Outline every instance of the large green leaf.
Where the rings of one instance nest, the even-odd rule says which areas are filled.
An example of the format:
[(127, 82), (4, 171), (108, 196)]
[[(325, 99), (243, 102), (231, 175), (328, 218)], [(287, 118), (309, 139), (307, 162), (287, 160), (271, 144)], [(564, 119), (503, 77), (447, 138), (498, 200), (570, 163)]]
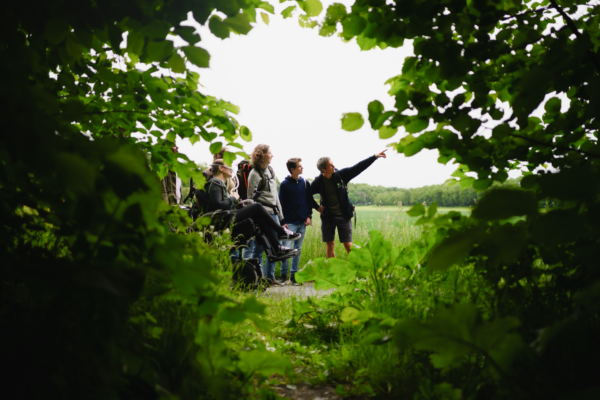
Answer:
[(309, 261), (304, 268), (295, 275), (297, 282), (314, 281), (314, 288), (317, 290), (325, 290), (333, 288), (338, 288), (347, 285), (348, 281), (355, 277), (355, 270), (351, 269), (348, 261), (333, 258), (327, 259), (320, 258)]
[(298, 0), (297, 2), (299, 7), (310, 17), (314, 17), (319, 15), (321, 12), (323, 8), (322, 4), (320, 0)]
[(161, 62), (166, 61), (170, 58), (173, 53), (174, 48), (173, 46), (173, 42), (169, 40), (160, 40), (156, 41), (152, 40), (147, 42), (146, 49), (146, 54), (149, 61)]
[(250, 20), (246, 14), (238, 13), (234, 17), (230, 17), (224, 20), (223, 23), (225, 25), (233, 32), (239, 34), (246, 34), (253, 28), (250, 24)]
[(509, 372), (514, 359), (525, 347), (519, 336), (511, 331), (519, 325), (519, 321), (511, 317), (498, 319), (488, 322), (479, 321), (477, 309), (473, 305), (467, 304), (461, 304), (439, 312), (428, 324), (410, 320), (397, 321), (394, 331), (396, 345), (402, 349), (409, 347), (435, 352), (430, 357), (433, 364), (436, 368), (445, 368), (458, 365), (465, 361), (468, 354), (478, 354), (485, 357), (487, 363), (497, 375), (504, 375)]
[(342, 118), (342, 129), (349, 131), (354, 131), (359, 129), (363, 126), (364, 122), (362, 115), (359, 113), (345, 113)]
[(242, 126), (240, 129), (240, 136), (244, 141), (248, 142), (252, 141), (252, 134), (250, 130), (245, 126)]
[(223, 23), (221, 18), (217, 15), (213, 15), (209, 21), (209, 28), (214, 35), (222, 39), (229, 37), (230, 33), (228, 26)]
[(267, 377), (273, 374), (281, 373), (292, 367), (290, 360), (286, 357), (285, 358), (276, 353), (261, 349), (252, 349), (254, 350), (242, 351), (238, 354), (239, 360), (237, 367), (241, 370), (250, 375), (257, 373)]
[(204, 68), (208, 68), (209, 66), (210, 55), (205, 49), (197, 47), (192, 46), (182, 47), (181, 49), (184, 53), (189, 61), (199, 67)]

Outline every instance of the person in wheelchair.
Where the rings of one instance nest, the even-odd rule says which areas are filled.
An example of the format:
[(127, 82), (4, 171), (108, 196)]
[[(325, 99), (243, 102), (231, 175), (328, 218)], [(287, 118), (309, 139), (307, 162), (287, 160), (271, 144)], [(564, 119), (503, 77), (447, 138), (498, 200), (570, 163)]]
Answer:
[(215, 225), (221, 225), (223, 228), (233, 220), (232, 237), (236, 239), (243, 235), (245, 241), (256, 234), (254, 230), (257, 226), (260, 234), (256, 235), (258, 240), (262, 241), (266, 251), (268, 259), (272, 261), (281, 261), (297, 255), (298, 251), (281, 245), (279, 241), (293, 241), (300, 238), (301, 234), (293, 232), (275, 222), (264, 207), (259, 203), (248, 204), (250, 201), (239, 202), (239, 196), (235, 191), (230, 195), (225, 184), (228, 178), (232, 177), (233, 169), (224, 164), (222, 158), (212, 162), (212, 176), (205, 185), (210, 201), (209, 211)]

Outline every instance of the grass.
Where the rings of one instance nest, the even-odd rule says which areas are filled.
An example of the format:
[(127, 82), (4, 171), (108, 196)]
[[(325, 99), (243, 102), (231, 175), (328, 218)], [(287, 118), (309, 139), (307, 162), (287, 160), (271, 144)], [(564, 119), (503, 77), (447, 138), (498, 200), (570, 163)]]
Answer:
[[(411, 217), (406, 214), (407, 208), (401, 208), (394, 206), (361, 206), (356, 207), (357, 215), (356, 228), (352, 219), (353, 229), (353, 243), (364, 243), (368, 238), (369, 231), (374, 230), (380, 231), (396, 246), (406, 246), (420, 236), (421, 230), (420, 226), (413, 226), (418, 217)], [(317, 213), (313, 213), (313, 223), (306, 231), (306, 235), (302, 248), (299, 269), (303, 268), (309, 260), (326, 256), (326, 250), (321, 238), (321, 221)], [(347, 259), (347, 255), (343, 246), (339, 241), (336, 234), (335, 253), (337, 258)], [(469, 208), (439, 208), (437, 213), (446, 213), (450, 211), (458, 211), (466, 215), (470, 213)], [(280, 264), (279, 262), (276, 268), (276, 276), (279, 276)]]
[[(390, 341), (382, 345), (365, 345), (361, 342), (368, 333), (364, 328), (342, 326), (327, 312), (312, 317), (293, 328), (287, 326), (294, 313), (294, 301), (306, 300), (301, 298), (237, 292), (238, 302), (249, 296), (256, 296), (266, 307), (266, 317), (273, 327), (267, 330), (257, 330), (255, 334), (250, 334), (246, 340), (258, 341), (269, 348), (275, 348), (283, 357), (289, 357), (293, 364), (293, 372), (272, 375), (265, 383), (267, 387), (304, 382), (323, 388), (337, 386), (336, 392), (340, 397), (377, 394), (386, 398), (412, 398), (412, 395), (431, 386), (435, 378), (427, 355), (410, 350), (398, 351)], [(426, 315), (435, 308), (434, 299), (439, 288), (434, 276), (419, 273), (411, 288), (399, 277), (391, 277), (385, 281), (384, 295), (367, 301), (372, 309), (399, 319), (413, 315)], [(407, 208), (365, 206), (357, 208), (357, 224), (353, 231), (353, 243), (366, 242), (370, 231), (377, 230), (396, 246), (406, 246), (417, 240), (422, 240), (422, 227), (414, 224), (417, 219), (406, 214)], [(325, 257), (325, 245), (321, 239), (321, 220), (316, 214), (312, 225), (307, 229), (300, 261), (301, 270), (310, 259)], [(336, 256), (340, 259), (347, 259), (346, 251), (336, 239)], [(458, 211), (464, 214), (470, 213), (469, 208), (440, 208), (438, 212)], [(395, 291), (403, 286), (401, 294)], [(276, 276), (280, 273), (277, 265)]]

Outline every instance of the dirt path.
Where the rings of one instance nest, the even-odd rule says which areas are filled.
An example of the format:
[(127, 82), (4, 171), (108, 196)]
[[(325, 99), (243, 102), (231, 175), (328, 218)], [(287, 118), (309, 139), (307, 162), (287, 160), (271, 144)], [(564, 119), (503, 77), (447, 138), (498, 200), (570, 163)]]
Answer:
[[(326, 386), (314, 387), (304, 383), (302, 383), (295, 385), (286, 385), (284, 384), (270, 387), (279, 395), (284, 398), (292, 400), (334, 400), (343, 399), (336, 394), (334, 386)], [(362, 396), (348, 396), (343, 398), (345, 400), (366, 400), (369, 398)]]
[(321, 297), (332, 293), (334, 289), (324, 290), (315, 290), (313, 282), (306, 282), (301, 286), (293, 286), (289, 285), (281, 286), (274, 286), (269, 288), (265, 291), (257, 295), (259, 297), (282, 298), (289, 297), (293, 295), (300, 298), (313, 297)]

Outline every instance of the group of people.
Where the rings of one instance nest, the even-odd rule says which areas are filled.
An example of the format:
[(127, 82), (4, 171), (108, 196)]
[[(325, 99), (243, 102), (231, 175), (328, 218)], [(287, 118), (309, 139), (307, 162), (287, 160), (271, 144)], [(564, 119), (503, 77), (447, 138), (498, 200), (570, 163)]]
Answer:
[[(278, 190), (276, 176), (271, 165), (273, 155), (268, 145), (260, 144), (253, 151), (251, 157), (252, 168), (246, 183), (248, 200), (243, 201), (244, 206), (240, 207), (241, 200), (233, 182), (234, 171), (222, 160), (225, 149), (213, 156), (213, 161), (208, 172), (207, 190), (210, 200), (210, 211), (229, 210), (235, 214), (236, 222), (250, 218), (257, 223), (268, 239), (282, 261), (280, 279), (276, 282), (274, 273), (277, 261), (268, 258), (263, 267), (264, 276), (274, 285), (284, 285), (288, 283), (288, 269), (290, 285), (298, 285), (294, 276), (298, 272), (301, 250), (307, 227), (312, 224), (312, 211), (316, 210), (321, 216), (321, 237), (326, 246), (326, 258), (335, 257), (335, 231), (347, 252), (351, 252), (352, 240), (352, 227), (351, 220), (355, 209), (349, 199), (347, 184), (379, 158), (386, 158), (385, 150), (366, 159), (349, 168), (336, 169), (330, 157), (323, 157), (318, 160), (317, 167), (320, 173), (311, 183), (302, 177), (303, 167), (301, 158), (291, 158), (285, 163), (290, 174), (281, 183)], [(173, 172), (162, 180), (163, 199), (171, 204), (179, 204), (183, 197), (181, 182)], [(250, 244), (244, 255), (262, 261), (264, 249), (260, 243), (254, 240)], [(320, 197), (320, 205), (313, 199), (317, 193)], [(171, 149), (177, 153), (176, 146)], [(289, 263), (291, 257), (291, 269)]]

